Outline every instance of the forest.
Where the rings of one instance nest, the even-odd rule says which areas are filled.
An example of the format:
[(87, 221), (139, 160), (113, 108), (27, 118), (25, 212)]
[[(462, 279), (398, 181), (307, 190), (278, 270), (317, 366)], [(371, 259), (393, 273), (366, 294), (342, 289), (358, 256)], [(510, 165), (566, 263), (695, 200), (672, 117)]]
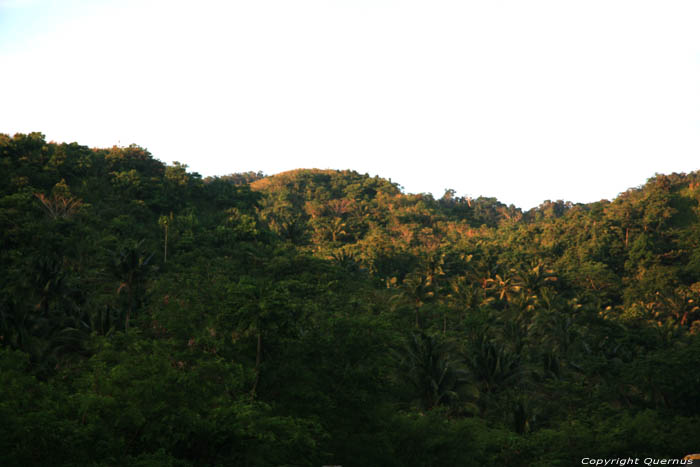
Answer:
[(47, 141), (42, 133), (0, 135), (0, 464), (6, 466), (563, 466), (580, 465), (583, 458), (651, 457), (677, 460), (700, 449), (700, 172), (651, 175), (645, 184), (620, 193), (615, 199), (586, 204), (549, 200), (527, 211), (489, 197), (465, 198), (448, 189), (442, 197), (405, 193), (397, 182), (348, 170), (301, 169), (274, 175), (252, 172), (205, 178), (180, 163), (165, 164), (137, 145), (101, 149)]

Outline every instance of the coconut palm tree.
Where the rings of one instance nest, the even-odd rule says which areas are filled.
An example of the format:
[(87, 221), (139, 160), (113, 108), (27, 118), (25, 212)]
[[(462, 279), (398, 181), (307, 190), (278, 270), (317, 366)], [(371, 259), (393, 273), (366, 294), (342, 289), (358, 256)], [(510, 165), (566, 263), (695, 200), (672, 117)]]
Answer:
[(134, 311), (142, 305), (145, 297), (145, 280), (147, 276), (149, 263), (154, 254), (148, 254), (143, 251), (143, 239), (131, 245), (126, 245), (114, 255), (114, 259), (112, 265), (112, 271), (114, 275), (119, 282), (116, 292), (118, 296), (124, 297), (124, 308), (126, 309), (125, 330), (128, 331), (130, 319)]
[(452, 348), (445, 340), (435, 336), (431, 336), (422, 331), (415, 331), (407, 340), (401, 351), (396, 353), (399, 361), (399, 367), (402, 379), (410, 384), (419, 406), (423, 410), (429, 410), (438, 406), (447, 406), (456, 407), (460, 402), (463, 408), (469, 409), (474, 407), (471, 402), (478, 397), (478, 392), (474, 385), (469, 384), (468, 373), (452, 355)]
[(496, 392), (504, 388), (518, 383), (524, 374), (524, 366), (521, 360), (521, 356), (489, 336), (484, 332), (471, 342), (465, 355), (467, 364), (475, 378), (485, 392)]
[(497, 274), (492, 278), (486, 279), (485, 283), (486, 285), (486, 290), (490, 292), (492, 296), (500, 301), (510, 302), (522, 290), (522, 286), (518, 282), (517, 277), (510, 277), (503, 275)]

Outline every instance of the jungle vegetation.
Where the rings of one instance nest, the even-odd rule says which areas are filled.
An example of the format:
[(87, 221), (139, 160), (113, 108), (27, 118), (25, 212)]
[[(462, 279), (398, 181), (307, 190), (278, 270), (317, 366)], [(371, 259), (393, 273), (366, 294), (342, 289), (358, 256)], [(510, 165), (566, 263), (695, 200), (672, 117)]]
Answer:
[(450, 465), (569, 466), (586, 457), (679, 457), (698, 450), (700, 423), (700, 173), (657, 175), (613, 200), (586, 204), (549, 200), (528, 212), (487, 197), (465, 198), (448, 189), (442, 197), (405, 193), (396, 182), (351, 171), (302, 169), (271, 176), (253, 172), (203, 178), (180, 163), (164, 164), (138, 145), (94, 150), (83, 145), (47, 142), (41, 133), (0, 136), (0, 465), (118, 466), (446, 466)]

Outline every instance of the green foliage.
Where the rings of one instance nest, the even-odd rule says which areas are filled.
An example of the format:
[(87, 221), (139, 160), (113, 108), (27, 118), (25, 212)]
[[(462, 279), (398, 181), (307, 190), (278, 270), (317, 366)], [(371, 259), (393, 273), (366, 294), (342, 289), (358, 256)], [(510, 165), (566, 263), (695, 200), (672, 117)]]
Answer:
[(399, 379), (411, 388), (419, 410), (425, 411), (441, 406), (450, 407), (457, 412), (465, 413), (476, 412), (476, 408), (472, 402), (478, 395), (478, 391), (473, 385), (469, 384), (469, 374), (451, 354), (456, 353), (445, 341), (421, 332), (414, 332), (403, 347), (396, 353), (399, 364)]
[(253, 172), (203, 179), (178, 161), (168, 166), (137, 145), (94, 150), (81, 145), (48, 143), (41, 133), (0, 137), (0, 445), (2, 465), (232, 465), (255, 466), (285, 465), (404, 466), (479, 465), (539, 466), (574, 465), (583, 457), (680, 457), (696, 449), (700, 355), (700, 173), (660, 175), (610, 201), (587, 204), (547, 201), (527, 213), (491, 198), (464, 198), (449, 189), (442, 198), (405, 194), (395, 182), (350, 171), (303, 169), (270, 176)]

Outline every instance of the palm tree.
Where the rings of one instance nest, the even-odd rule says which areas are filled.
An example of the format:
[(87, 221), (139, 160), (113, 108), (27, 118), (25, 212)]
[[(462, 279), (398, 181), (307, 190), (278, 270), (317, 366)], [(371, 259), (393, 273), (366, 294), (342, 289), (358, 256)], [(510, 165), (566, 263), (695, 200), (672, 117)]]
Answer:
[(510, 350), (505, 346), (490, 338), (484, 332), (472, 342), (465, 360), (476, 380), (480, 382), (485, 392), (496, 392), (506, 387), (518, 383), (524, 374), (524, 367), (521, 361), (520, 354)]
[(164, 229), (164, 263), (167, 263), (168, 234), (169, 228), (173, 222), (173, 214), (171, 211), (169, 217), (164, 215), (160, 216), (158, 221), (159, 225)]
[(300, 290), (306, 286), (303, 281), (290, 277), (285, 277), (289, 272), (284, 270), (286, 262), (266, 261), (260, 257), (256, 264), (267, 273), (261, 277), (247, 275), (240, 277), (237, 283), (233, 284), (229, 290), (231, 298), (230, 303), (235, 311), (232, 315), (234, 325), (246, 335), (255, 338), (255, 377), (251, 390), (251, 395), (255, 396), (259, 386), (265, 353), (265, 342), (268, 336), (272, 336), (273, 332), (298, 333), (300, 317), (313, 305), (298, 299)]
[(420, 310), (424, 304), (426, 302), (434, 297), (434, 293), (432, 276), (424, 274), (415, 271), (408, 274), (404, 280), (402, 286), (403, 294), (411, 303), (414, 311), (416, 328), (421, 328), (420, 317)]
[(35, 193), (35, 197), (40, 201), (48, 216), (52, 219), (64, 218), (69, 219), (79, 210), (82, 205), (82, 200), (68, 196), (62, 196), (56, 193), (50, 198), (41, 193)]
[(90, 332), (83, 319), (84, 313), (79, 304), (79, 291), (71, 284), (61, 258), (47, 256), (38, 258), (35, 264), (36, 269), (32, 277), (34, 286), (38, 292), (38, 297), (27, 297), (19, 303), (8, 298), (0, 302), (0, 344), (24, 351), (31, 356), (33, 362), (43, 371), (50, 371), (66, 356), (74, 355), (82, 351), (84, 339)]
[(575, 325), (574, 317), (571, 313), (563, 311), (541, 311), (536, 314), (530, 327), (533, 334), (539, 338), (539, 343), (559, 355), (566, 356), (579, 335)]
[(474, 282), (470, 280), (465, 276), (459, 276), (451, 279), (449, 282), (450, 289), (448, 293), (448, 298), (453, 307), (463, 310), (475, 309), (481, 304), (484, 298), (483, 290)]
[(315, 222), (315, 225), (322, 234), (322, 238), (326, 238), (330, 236), (331, 243), (335, 244), (340, 236), (348, 233), (345, 231), (346, 223), (341, 217), (332, 217), (330, 218), (323, 218)]
[(497, 273), (494, 277), (485, 280), (486, 289), (492, 293), (494, 297), (501, 301), (510, 302), (522, 289), (516, 277), (510, 277), (502, 276)]
[(125, 324), (125, 330), (128, 331), (131, 316), (136, 309), (141, 306), (144, 299), (145, 291), (145, 281), (148, 271), (148, 266), (153, 256), (152, 253), (148, 255), (142, 251), (143, 243), (143, 239), (132, 245), (128, 245), (121, 249), (115, 256), (112, 265), (112, 272), (120, 283), (116, 291), (117, 295), (126, 297), (125, 302), (126, 313)]
[(535, 266), (529, 267), (523, 267), (518, 270), (517, 275), (519, 283), (528, 290), (532, 292), (537, 292), (542, 288), (554, 282), (559, 281), (553, 269), (546, 267), (544, 263), (540, 261)]
[(430, 410), (437, 406), (450, 406), (455, 407), (458, 402), (462, 402), (464, 408), (474, 407), (468, 400), (478, 398), (478, 392), (474, 386), (469, 384), (468, 374), (451, 355), (451, 346), (445, 341), (417, 330), (410, 336), (401, 352), (397, 354), (402, 378), (410, 384), (417, 399), (419, 407), (423, 410)]
[(683, 326), (688, 325), (696, 318), (700, 315), (700, 306), (698, 306), (698, 294), (690, 288), (684, 287), (678, 287), (673, 293), (665, 297), (661, 301), (661, 309), (665, 311)]

